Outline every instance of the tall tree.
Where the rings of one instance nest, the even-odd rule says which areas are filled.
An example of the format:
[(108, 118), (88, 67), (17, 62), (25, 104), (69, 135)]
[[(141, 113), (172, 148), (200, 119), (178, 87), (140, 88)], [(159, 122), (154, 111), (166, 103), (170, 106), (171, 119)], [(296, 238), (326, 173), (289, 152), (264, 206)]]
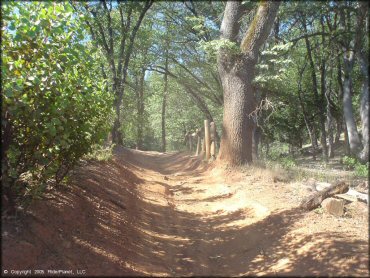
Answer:
[[(320, 66), (321, 68), (321, 98), (319, 95), (318, 81), (316, 76), (315, 63), (313, 58), (312, 47), (308, 36), (305, 36), (304, 40), (306, 45), (308, 60), (309, 60), (311, 73), (313, 90), (315, 103), (318, 110), (321, 134), (321, 144), (324, 158), (327, 162), (328, 158), (328, 154), (326, 141), (325, 118), (325, 114), (324, 110), (325, 106), (324, 99), (322, 98), (325, 94), (325, 62), (324, 58)], [(301, 13), (302, 25), (305, 34), (307, 34), (307, 24), (305, 14)]]
[(219, 159), (231, 164), (235, 165), (252, 162), (252, 140), (254, 124), (251, 114), (255, 109), (255, 98), (252, 83), (255, 73), (255, 68), (258, 58), (258, 52), (260, 48), (266, 40), (272, 28), (278, 9), (280, 2), (276, 1), (261, 2), (259, 5), (255, 15), (241, 42), (239, 41), (238, 36), (240, 30), (242, 17), (246, 11), (245, 5), (238, 1), (229, 1), (226, 5), (221, 27), (221, 39), (240, 45), (240, 52), (236, 53), (226, 48), (221, 48), (218, 57), (218, 68), (222, 83), (224, 98), (224, 108), (221, 144), (220, 148)]
[(360, 2), (357, 11), (357, 31), (359, 38), (363, 38), (360, 42), (356, 50), (356, 54), (360, 67), (362, 75), (362, 88), (360, 108), (360, 112), (362, 127), (362, 140), (363, 148), (359, 155), (360, 160), (364, 162), (369, 161), (369, 72), (368, 55), (369, 55), (367, 46), (369, 42), (368, 39), (369, 17), (368, 13), (369, 9), (368, 3), (364, 2)]
[(343, 89), (343, 110), (347, 131), (350, 149), (352, 154), (358, 153), (361, 148), (361, 141), (358, 132), (354, 115), (353, 103), (352, 98), (352, 81), (352, 71), (354, 66), (355, 60), (355, 52), (359, 45), (360, 37), (360, 33), (356, 32), (355, 36), (349, 36), (350, 32), (353, 31), (353, 23), (351, 19), (352, 12), (348, 3), (343, 3), (340, 7), (339, 15), (340, 13), (340, 29), (342, 32), (342, 37), (340, 42), (342, 47), (343, 55), (343, 73), (342, 77)]
[[(121, 130), (121, 108), (129, 64), (134, 45), (135, 38), (145, 16), (147, 12), (152, 5), (153, 1), (148, 1), (139, 4), (135, 3), (120, 3), (114, 7), (113, 1), (102, 0), (99, 4), (89, 3), (83, 3), (84, 10), (88, 15), (92, 15), (92, 18), (86, 17), (86, 23), (88, 24), (92, 38), (104, 51), (105, 57), (109, 65), (110, 78), (112, 83), (112, 90), (115, 96), (114, 103), (114, 107), (116, 115), (113, 125), (112, 132), (112, 139), (114, 143), (123, 145), (123, 138)], [(118, 24), (118, 31), (117, 33), (115, 27)], [(76, 11), (79, 8), (75, 7)]]

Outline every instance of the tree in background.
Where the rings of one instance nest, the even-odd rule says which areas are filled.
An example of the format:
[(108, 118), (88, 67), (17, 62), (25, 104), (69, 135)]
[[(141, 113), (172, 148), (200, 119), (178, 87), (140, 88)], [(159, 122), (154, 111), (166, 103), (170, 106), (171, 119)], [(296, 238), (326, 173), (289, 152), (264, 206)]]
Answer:
[(121, 130), (121, 109), (125, 85), (127, 78), (127, 74), (136, 36), (139, 29), (147, 12), (152, 5), (154, 1), (146, 1), (142, 3), (136, 3), (132, 2), (126, 3), (120, 2), (114, 5), (112, 0), (108, 1), (104, 0), (99, 2), (98, 4), (82, 3), (74, 9), (86, 15), (85, 19), (90, 31), (92, 39), (103, 49), (106, 60), (109, 66), (109, 75), (112, 86), (112, 91), (114, 94), (114, 108), (116, 113), (116, 117), (113, 124), (112, 133), (112, 139), (114, 143), (123, 145), (123, 136)]

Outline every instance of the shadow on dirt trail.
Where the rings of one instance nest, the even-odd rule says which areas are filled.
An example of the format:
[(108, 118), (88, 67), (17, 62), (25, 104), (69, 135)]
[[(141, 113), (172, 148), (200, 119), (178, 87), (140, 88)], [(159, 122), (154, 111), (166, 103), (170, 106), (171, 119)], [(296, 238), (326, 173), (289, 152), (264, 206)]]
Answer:
[(143, 152), (117, 148), (113, 161), (105, 162), (91, 162), (77, 169), (69, 185), (48, 193), (45, 200), (35, 202), (29, 214), (24, 215), (19, 223), (4, 223), (6, 235), (3, 239), (3, 269), (62, 269), (85, 270), (88, 276), (205, 276), (278, 275), (328, 275), (341, 276), (366, 275), (368, 271), (367, 242), (351, 238), (339, 233), (316, 232), (311, 235), (295, 230), (295, 224), (305, 215), (294, 207), (281, 210), (270, 208), (268, 214), (258, 217), (251, 205), (229, 211), (198, 210), (196, 214), (183, 209), (180, 203), (207, 208), (232, 195), (212, 195), (199, 199), (197, 194), (202, 194), (216, 184), (208, 184), (207, 168), (199, 159), (180, 153), (163, 154), (154, 152)]

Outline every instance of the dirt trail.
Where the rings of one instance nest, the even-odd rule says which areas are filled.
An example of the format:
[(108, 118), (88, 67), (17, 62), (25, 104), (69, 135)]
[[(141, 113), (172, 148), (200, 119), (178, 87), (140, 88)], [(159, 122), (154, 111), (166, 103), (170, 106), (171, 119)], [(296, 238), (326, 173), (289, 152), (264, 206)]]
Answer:
[(242, 171), (229, 171), (221, 167), (205, 166), (199, 159), (180, 153), (141, 152), (122, 148), (117, 150), (114, 159), (108, 162), (90, 162), (76, 170), (69, 185), (47, 193), (46, 199), (35, 202), (29, 213), (16, 222), (3, 222), (3, 269), (60, 269), (85, 270), (89, 276), (131, 276), (135, 275), (174, 276), (199, 276), (284, 275), (299, 275), (368, 276), (368, 230), (367, 207), (359, 203), (355, 209), (357, 213), (340, 218), (315, 212), (303, 213), (295, 209), (304, 194), (290, 183), (276, 181), (276, 173), (258, 168), (246, 168)]

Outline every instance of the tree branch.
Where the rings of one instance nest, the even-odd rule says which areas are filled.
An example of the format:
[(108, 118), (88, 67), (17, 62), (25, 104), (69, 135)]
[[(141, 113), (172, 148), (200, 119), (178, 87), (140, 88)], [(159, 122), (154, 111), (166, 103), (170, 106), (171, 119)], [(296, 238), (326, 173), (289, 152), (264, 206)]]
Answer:
[(249, 56), (250, 58), (255, 59), (257, 58), (258, 51), (260, 47), (265, 41), (268, 36), (276, 16), (280, 3), (279, 1), (268, 1), (266, 2), (260, 2), (259, 6), (255, 16), (248, 29), (242, 41), (241, 46), (241, 51)]

